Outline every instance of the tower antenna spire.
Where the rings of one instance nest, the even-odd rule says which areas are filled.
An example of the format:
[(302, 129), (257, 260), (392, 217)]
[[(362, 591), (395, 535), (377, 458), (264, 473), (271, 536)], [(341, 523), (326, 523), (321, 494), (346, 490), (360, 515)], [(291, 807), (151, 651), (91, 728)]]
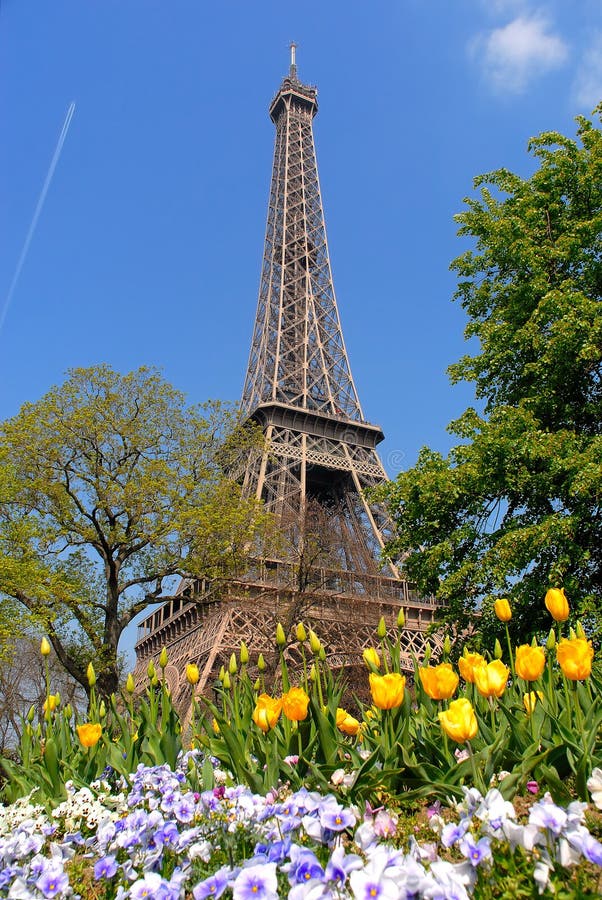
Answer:
[(296, 54), (297, 45), (293, 40), (290, 44), (290, 52), (291, 56), (290, 69), (290, 77), (296, 79), (297, 77)]

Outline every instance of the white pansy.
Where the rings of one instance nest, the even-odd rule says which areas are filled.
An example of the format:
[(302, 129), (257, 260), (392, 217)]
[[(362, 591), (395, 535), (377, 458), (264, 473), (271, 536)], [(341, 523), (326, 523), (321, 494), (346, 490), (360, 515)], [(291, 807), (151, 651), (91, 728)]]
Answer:
[(597, 767), (593, 769), (591, 776), (587, 782), (587, 787), (591, 794), (593, 803), (598, 809), (602, 809), (602, 769)]

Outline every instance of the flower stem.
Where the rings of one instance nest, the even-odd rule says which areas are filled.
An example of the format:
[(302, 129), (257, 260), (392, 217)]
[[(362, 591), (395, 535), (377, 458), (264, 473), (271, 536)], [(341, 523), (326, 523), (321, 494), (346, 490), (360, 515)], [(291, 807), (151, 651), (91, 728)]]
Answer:
[(509, 655), (510, 662), (512, 675), (514, 681), (515, 675), (515, 671), (514, 658), (510, 638), (509, 631), (507, 623), (504, 623)]
[(466, 745), (468, 752), (472, 770), (475, 785), (483, 796), (486, 794), (486, 790), (483, 779), (480, 773), (477, 769), (470, 741), (466, 741)]

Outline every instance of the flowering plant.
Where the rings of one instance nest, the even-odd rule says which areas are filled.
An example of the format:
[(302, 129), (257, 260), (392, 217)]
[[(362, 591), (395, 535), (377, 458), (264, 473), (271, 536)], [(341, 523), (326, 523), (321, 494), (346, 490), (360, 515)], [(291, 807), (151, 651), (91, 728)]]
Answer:
[(92, 896), (108, 900), (185, 900), (224, 896), (224, 900), (346, 898), (350, 900), (448, 898), (487, 900), (505, 896), (562, 896), (566, 900), (593, 896), (602, 871), (602, 845), (586, 825), (585, 804), (574, 802), (565, 808), (555, 805), (548, 795), (536, 801), (522, 819), (495, 787), (484, 795), (473, 788), (463, 790), (462, 800), (450, 809), (439, 804), (427, 810), (427, 820), (415, 825), (408, 841), (401, 818), (393, 809), (346, 805), (331, 794), (281, 788), (262, 796), (232, 782), (216, 767), (218, 783), (212, 790), (191, 791), (189, 777), (192, 768), (202, 770), (206, 762), (197, 750), (180, 756), (177, 766), (140, 766), (127, 778), (120, 776), (112, 785), (101, 779), (86, 790), (67, 786), (67, 799), (49, 814), (28, 797), (0, 810), (0, 895), (28, 900)]

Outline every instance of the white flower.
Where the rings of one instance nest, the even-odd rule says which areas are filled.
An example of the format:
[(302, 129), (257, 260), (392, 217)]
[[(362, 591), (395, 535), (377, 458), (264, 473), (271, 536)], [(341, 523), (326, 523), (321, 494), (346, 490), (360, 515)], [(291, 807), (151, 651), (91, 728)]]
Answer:
[(592, 801), (598, 809), (602, 809), (602, 769), (597, 767), (593, 769), (591, 776), (587, 782), (587, 786), (592, 796)]
[(544, 860), (540, 860), (535, 864), (533, 876), (539, 892), (541, 895), (548, 885), (550, 873), (552, 869), (552, 865)]

